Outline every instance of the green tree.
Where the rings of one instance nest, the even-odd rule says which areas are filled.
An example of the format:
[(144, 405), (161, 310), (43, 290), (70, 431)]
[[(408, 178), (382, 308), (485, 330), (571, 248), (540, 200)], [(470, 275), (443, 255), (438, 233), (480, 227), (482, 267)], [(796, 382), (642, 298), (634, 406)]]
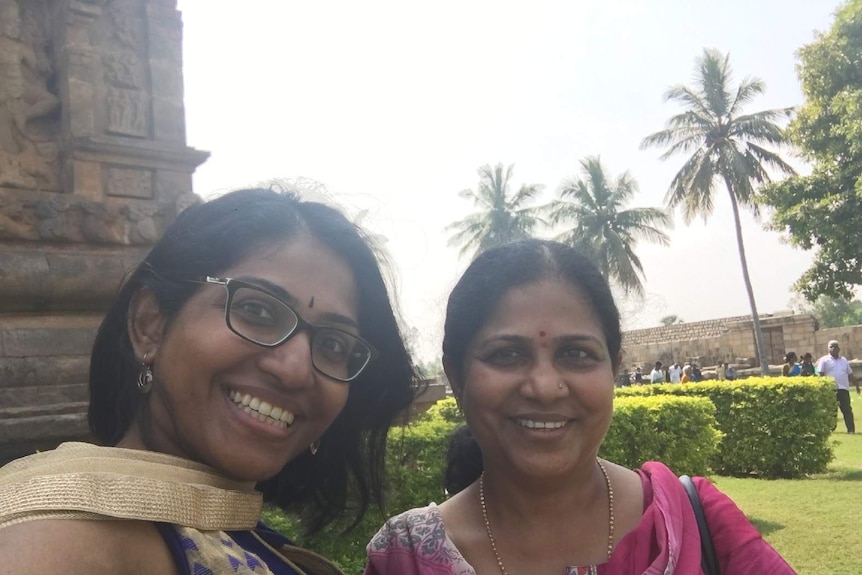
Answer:
[(672, 225), (672, 219), (664, 210), (656, 208), (624, 208), (638, 190), (638, 184), (627, 171), (614, 179), (606, 173), (598, 157), (589, 157), (580, 161), (582, 171), (581, 176), (564, 181), (560, 188), (559, 198), (543, 208), (547, 213), (550, 224), (567, 226), (567, 230), (558, 236), (557, 240), (578, 248), (595, 262), (606, 278), (614, 281), (628, 293), (643, 294), (642, 278), (644, 274), (641, 262), (635, 252), (638, 241), (642, 239), (668, 246), (669, 238), (660, 228), (666, 228)]
[(820, 295), (813, 303), (806, 300), (796, 307), (796, 311), (812, 314), (817, 320), (819, 328), (825, 328), (858, 325), (862, 324), (862, 302), (857, 299), (849, 300)]
[(713, 212), (716, 184), (723, 184), (730, 198), (742, 272), (752, 314), (757, 349), (763, 375), (769, 373), (760, 322), (746, 259), (739, 212), (740, 204), (758, 213), (755, 199), (756, 185), (770, 181), (769, 168), (786, 173), (793, 173), (793, 169), (776, 153), (763, 146), (778, 145), (785, 141), (784, 131), (776, 122), (792, 113), (790, 108), (744, 114), (742, 108), (766, 88), (758, 78), (746, 77), (734, 88), (729, 57), (713, 49), (705, 49), (703, 55), (697, 59), (694, 86), (676, 85), (665, 92), (665, 101), (677, 101), (685, 110), (669, 118), (664, 129), (645, 138), (640, 147), (666, 147), (662, 160), (681, 153), (690, 155), (671, 183), (665, 199), (669, 208), (682, 207), (685, 221), (689, 223), (699, 214), (705, 219)]
[(478, 170), (480, 179), (477, 191), (468, 189), (460, 192), (459, 196), (470, 200), (481, 210), (445, 228), (452, 233), (448, 245), (461, 248), (459, 255), (478, 254), (488, 248), (531, 237), (535, 230), (543, 221), (535, 208), (526, 206), (527, 202), (535, 197), (543, 187), (537, 184), (523, 184), (515, 194), (510, 192), (510, 182), (513, 172), (514, 164), (505, 169), (501, 162), (495, 166), (485, 165)]
[(660, 323), (664, 326), (668, 326), (680, 324), (684, 323), (683, 319), (676, 315), (668, 315), (660, 318)]
[(813, 167), (810, 175), (793, 177), (767, 188), (763, 194), (763, 202), (774, 209), (770, 227), (786, 233), (791, 244), (805, 250), (814, 250), (813, 262), (793, 287), (811, 301), (822, 296), (851, 299), (855, 285), (862, 284), (862, 0), (852, 0), (838, 10), (832, 28), (798, 51), (798, 72), (806, 101), (788, 129), (789, 137)]

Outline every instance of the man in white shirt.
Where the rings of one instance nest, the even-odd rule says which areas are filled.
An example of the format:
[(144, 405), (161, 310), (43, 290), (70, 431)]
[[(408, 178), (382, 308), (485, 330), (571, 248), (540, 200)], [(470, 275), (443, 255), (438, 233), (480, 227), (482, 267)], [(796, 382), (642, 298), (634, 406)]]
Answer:
[(818, 360), (818, 371), (820, 375), (834, 377), (838, 402), (848, 433), (855, 433), (855, 424), (850, 399), (849, 387), (851, 380), (855, 385), (857, 393), (862, 393), (859, 382), (854, 376), (848, 361), (845, 357), (839, 355), (840, 347), (838, 341), (832, 339), (828, 344), (829, 353)]
[(678, 363), (674, 363), (668, 370), (669, 379), (670, 383), (680, 383), (682, 373), (682, 369)]
[(662, 365), (663, 365), (661, 361), (656, 361), (654, 365), (654, 369), (650, 372), (650, 382), (655, 384), (656, 383), (664, 383), (664, 373), (662, 369)]

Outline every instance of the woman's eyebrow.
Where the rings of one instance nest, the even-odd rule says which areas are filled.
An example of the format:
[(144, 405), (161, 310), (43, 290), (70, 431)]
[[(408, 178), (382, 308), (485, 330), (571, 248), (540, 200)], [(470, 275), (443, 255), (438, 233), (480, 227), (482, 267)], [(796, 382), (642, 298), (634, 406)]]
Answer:
[(240, 276), (233, 279), (258, 286), (263, 288), (289, 305), (294, 306), (298, 304), (298, 300), (284, 288), (277, 284), (265, 279), (253, 276)]
[[(241, 276), (234, 279), (264, 288), (268, 292), (282, 300), (289, 305), (293, 307), (299, 307), (299, 300), (279, 285), (265, 279), (253, 276)], [(321, 322), (329, 324), (340, 324), (344, 326), (359, 329), (358, 323), (355, 319), (336, 312), (323, 312), (318, 318), (316, 324)]]

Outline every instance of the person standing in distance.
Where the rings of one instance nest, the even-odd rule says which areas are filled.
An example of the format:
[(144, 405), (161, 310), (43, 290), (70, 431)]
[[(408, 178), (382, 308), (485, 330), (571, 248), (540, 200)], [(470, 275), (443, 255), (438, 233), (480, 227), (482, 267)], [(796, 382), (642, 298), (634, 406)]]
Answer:
[(654, 365), (654, 369), (650, 372), (650, 383), (664, 383), (664, 373), (662, 369), (662, 361), (656, 361)]
[(833, 377), (835, 381), (837, 399), (848, 433), (855, 433), (855, 424), (851, 405), (849, 388), (851, 380), (855, 385), (858, 394), (862, 392), (859, 381), (854, 376), (848, 361), (845, 357), (839, 355), (840, 349), (839, 342), (831, 339), (828, 343), (828, 354), (820, 358), (818, 362), (818, 374)]

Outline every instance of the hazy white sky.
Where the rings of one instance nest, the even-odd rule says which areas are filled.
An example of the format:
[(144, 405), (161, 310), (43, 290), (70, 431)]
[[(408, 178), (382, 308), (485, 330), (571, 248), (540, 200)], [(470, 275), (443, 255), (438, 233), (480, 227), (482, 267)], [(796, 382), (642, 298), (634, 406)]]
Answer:
[[(309, 177), (324, 184), (334, 199), (353, 215), (366, 210), (361, 223), (383, 237), (395, 265), (398, 293), (405, 320), (419, 331), (419, 354), (426, 360), (438, 354), (447, 295), (466, 263), (448, 243), (444, 227), (474, 210), (457, 192), (477, 186), (477, 167), (487, 163), (515, 163), (515, 185), (538, 182), (547, 186), (539, 202), (550, 200), (562, 180), (577, 174), (579, 158), (598, 154), (612, 175), (628, 169), (641, 186), (632, 207), (659, 206), (683, 157), (661, 162), (657, 150), (639, 151), (638, 144), (645, 135), (660, 129), (677, 107), (662, 102), (662, 93), (672, 84), (690, 82), (695, 58), (708, 46), (728, 52), (738, 79), (751, 74), (766, 81), (767, 91), (749, 111), (801, 104), (794, 52), (830, 26), (838, 0), (571, 0), (518, 2), (471, 0), (453, 2), (248, 0), (241, 2), (179, 0), (183, 16), (188, 143), (213, 155), (195, 174), (195, 190), (202, 197), (273, 178)], [(647, 276), (645, 302), (623, 302), (625, 329), (650, 327), (670, 313), (691, 321), (749, 313), (737, 252), (729, 203), (719, 190), (716, 211), (705, 225), (701, 219), (686, 227), (678, 214), (670, 248), (643, 244), (638, 248)], [(780, 237), (746, 215), (743, 223), (750, 270), (760, 313), (787, 309), (792, 285), (812, 257), (782, 244)]]

